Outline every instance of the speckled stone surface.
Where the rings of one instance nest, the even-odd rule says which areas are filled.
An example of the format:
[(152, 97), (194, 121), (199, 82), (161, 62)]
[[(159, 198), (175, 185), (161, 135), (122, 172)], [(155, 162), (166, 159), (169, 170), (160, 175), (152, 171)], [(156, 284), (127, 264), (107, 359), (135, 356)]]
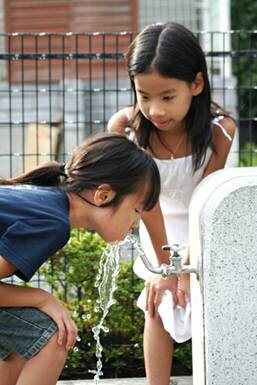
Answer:
[(195, 193), (190, 206), (190, 237), (192, 241), (191, 260), (192, 264), (197, 264), (200, 272), (199, 280), (192, 276), (192, 303), (194, 385), (257, 385), (257, 379), (257, 168), (246, 168), (244, 169), (228, 169), (217, 172), (204, 180)]

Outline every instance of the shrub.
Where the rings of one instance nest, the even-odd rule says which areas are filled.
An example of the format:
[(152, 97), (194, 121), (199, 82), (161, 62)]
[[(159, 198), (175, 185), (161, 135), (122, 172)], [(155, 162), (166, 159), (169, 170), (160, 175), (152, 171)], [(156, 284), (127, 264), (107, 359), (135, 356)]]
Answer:
[(242, 152), (241, 150), (239, 166), (244, 167), (248, 167), (257, 166), (257, 146), (256, 144), (251, 142), (247, 142), (244, 146)]

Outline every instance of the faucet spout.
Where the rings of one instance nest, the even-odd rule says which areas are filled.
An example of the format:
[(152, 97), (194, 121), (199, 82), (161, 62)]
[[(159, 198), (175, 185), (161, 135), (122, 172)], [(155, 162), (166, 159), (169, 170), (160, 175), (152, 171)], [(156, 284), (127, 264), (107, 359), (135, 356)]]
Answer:
[(181, 249), (178, 244), (173, 244), (175, 245), (166, 245), (161, 248), (164, 250), (169, 251), (173, 251), (173, 254), (170, 259), (170, 264), (162, 264), (158, 267), (153, 266), (151, 262), (150, 262), (143, 251), (139, 255), (148, 270), (156, 274), (161, 274), (164, 278), (170, 275), (180, 276), (181, 274), (190, 273), (196, 273), (197, 275), (197, 269), (194, 267), (190, 265), (184, 265), (182, 262), (182, 258), (180, 254), (179, 253)]
[(132, 245), (134, 245), (137, 251), (139, 256), (148, 270), (153, 273), (162, 275), (164, 278), (170, 275), (180, 276), (181, 274), (190, 273), (197, 273), (197, 269), (193, 266), (189, 265), (184, 265), (182, 262), (182, 258), (180, 254), (181, 247), (177, 244), (171, 245), (166, 245), (162, 246), (162, 250), (170, 251), (174, 252), (170, 258), (170, 264), (162, 264), (159, 266), (155, 266), (149, 261), (144, 252), (136, 236), (131, 235), (127, 237), (128, 241), (132, 242)]
[(163, 275), (163, 271), (169, 266), (165, 264), (163, 264), (158, 267), (154, 267), (150, 261), (148, 259), (144, 253), (140, 253), (139, 256), (142, 260), (146, 268), (151, 272), (156, 274), (160, 274)]

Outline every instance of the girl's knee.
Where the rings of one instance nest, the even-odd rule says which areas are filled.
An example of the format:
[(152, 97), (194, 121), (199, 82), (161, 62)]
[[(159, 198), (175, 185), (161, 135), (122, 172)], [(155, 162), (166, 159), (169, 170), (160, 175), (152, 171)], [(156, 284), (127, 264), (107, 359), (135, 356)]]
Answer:
[(51, 351), (51, 354), (54, 354), (55, 359), (58, 359), (65, 362), (66, 359), (68, 354), (68, 350), (65, 348), (65, 344), (61, 345), (58, 342), (58, 332), (56, 332), (50, 339), (48, 343), (45, 347), (45, 350), (47, 350), (47, 353)]
[(145, 319), (145, 327), (156, 328), (162, 328), (164, 327), (163, 324), (161, 317), (157, 316), (153, 317), (147, 316)]

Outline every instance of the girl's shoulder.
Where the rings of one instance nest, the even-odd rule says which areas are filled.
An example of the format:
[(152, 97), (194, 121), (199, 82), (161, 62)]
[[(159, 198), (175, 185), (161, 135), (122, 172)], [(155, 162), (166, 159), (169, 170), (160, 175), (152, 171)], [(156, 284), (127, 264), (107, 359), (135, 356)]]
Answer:
[(122, 134), (126, 135), (126, 128), (131, 126), (131, 124), (133, 117), (133, 108), (132, 106), (130, 107), (126, 107), (113, 114), (109, 120), (107, 126), (107, 130), (110, 132), (118, 132)]
[(218, 145), (224, 142), (225, 143), (232, 143), (236, 130), (236, 125), (234, 120), (228, 116), (226, 116), (221, 115), (213, 118), (212, 122), (213, 144), (215, 149), (218, 148)]
[(212, 121), (212, 132), (213, 136), (212, 141), (212, 146), (216, 158), (224, 160), (224, 164), (227, 157), (232, 144), (233, 139), (236, 131), (236, 126), (235, 121), (231, 118), (227, 116), (221, 116), (223, 115), (215, 117)]

